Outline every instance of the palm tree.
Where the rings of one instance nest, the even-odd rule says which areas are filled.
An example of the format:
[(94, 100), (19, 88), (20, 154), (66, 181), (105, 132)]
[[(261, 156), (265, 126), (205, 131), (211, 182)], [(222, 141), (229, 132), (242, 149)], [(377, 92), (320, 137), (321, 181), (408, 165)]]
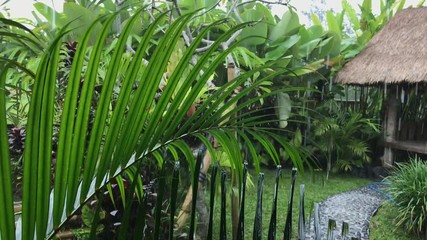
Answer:
[(354, 166), (359, 167), (363, 166), (364, 163), (370, 162), (368, 140), (373, 138), (379, 131), (378, 127), (374, 120), (370, 118), (362, 116), (362, 114), (348, 110), (341, 109), (335, 101), (331, 100), (324, 103), (319, 109), (323, 108), (328, 110), (328, 115), (320, 117), (314, 121), (314, 134), (317, 140), (316, 144), (321, 152), (327, 154), (327, 180), (334, 161), (335, 161), (335, 170), (343, 170), (347, 171), (351, 170)]
[[(281, 144), (288, 146), (277, 134), (264, 128), (257, 129), (258, 122), (266, 121), (262, 116), (246, 119), (242, 116), (236, 117), (238, 112), (259, 99), (276, 94), (284, 90), (272, 91), (256, 98), (238, 102), (248, 93), (268, 79), (288, 71), (267, 72), (269, 65), (245, 73), (211, 93), (194, 114), (184, 122), (188, 110), (203, 90), (207, 82), (213, 75), (218, 65), (223, 63), (236, 44), (223, 51), (218, 52), (218, 46), (248, 24), (237, 25), (222, 34), (198, 59), (196, 65), (192, 62), (196, 49), (212, 28), (222, 25), (226, 21), (217, 21), (204, 28), (187, 49), (170, 75), (160, 97), (156, 99), (156, 93), (163, 78), (171, 55), (183, 31), (195, 15), (186, 14), (173, 21), (162, 36), (154, 50), (149, 48), (159, 21), (164, 20), (166, 13), (156, 19), (144, 30), (144, 34), (123, 77), (118, 72), (129, 35), (138, 17), (138, 11), (124, 26), (108, 65), (93, 120), (90, 114), (95, 85), (99, 78), (98, 70), (102, 62), (101, 55), (106, 46), (105, 40), (118, 13), (102, 17), (94, 22), (79, 41), (69, 75), (61, 117), (53, 184), (51, 184), (52, 146), (56, 80), (60, 58), (61, 39), (69, 30), (63, 29), (42, 55), (34, 80), (27, 124), (27, 134), (25, 143), (22, 206), (22, 215), (14, 219), (10, 166), (6, 133), (5, 104), (5, 84), (8, 73), (16, 68), (13, 62), (3, 59), (0, 83), (0, 170), (2, 174), (0, 181), (0, 232), (1, 239), (39, 239), (52, 238), (71, 217), (89, 201), (95, 198), (106, 185), (119, 179), (122, 174), (146, 159), (158, 159), (159, 165), (163, 163), (162, 152), (166, 151), (185, 157), (189, 164), (192, 175), (196, 175), (196, 163), (189, 147), (183, 139), (188, 136), (194, 136), (202, 140), (215, 160), (215, 151), (207, 136), (213, 136), (228, 155), (236, 169), (241, 170), (242, 158), (239, 149), (239, 139), (243, 139), (249, 149), (255, 149), (247, 135), (262, 142), (272, 155), (277, 155), (272, 144), (268, 139), (275, 139)], [(263, 72), (265, 76), (233, 96), (233, 91), (256, 72)], [(92, 47), (89, 43), (94, 29), (98, 27), (100, 22), (102, 26)], [(116, 84), (121, 86), (117, 98), (111, 98)], [(118, 237), (128, 228), (124, 219)], [(134, 192), (136, 187), (136, 180), (130, 183)], [(228, 107), (238, 103), (233, 110)]]

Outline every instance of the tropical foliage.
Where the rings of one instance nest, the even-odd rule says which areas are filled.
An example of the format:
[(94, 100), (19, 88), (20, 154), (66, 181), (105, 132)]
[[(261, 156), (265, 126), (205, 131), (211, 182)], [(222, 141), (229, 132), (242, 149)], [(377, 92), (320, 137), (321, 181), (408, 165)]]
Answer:
[[(162, 14), (146, 27), (136, 49), (131, 58), (127, 58), (127, 42), (143, 8), (127, 20), (114, 44), (114, 48), (107, 61), (101, 58), (111, 47), (110, 43), (105, 43), (111, 27), (119, 12), (104, 16), (94, 21), (83, 34), (75, 50), (61, 54), (62, 37), (70, 33), (67, 24), (43, 52), (35, 73), (10, 58), (5, 58), (2, 73), (2, 112), (5, 113), (6, 85), (13, 74), (17, 74), (17, 68), (27, 70), (23, 73), (35, 78), (31, 83), (31, 97), (26, 125), (26, 132), (23, 165), (22, 215), (17, 218), (16, 237), (26, 239), (53, 237), (68, 219), (113, 183), (123, 186), (125, 174), (131, 186), (126, 198), (122, 186), (120, 190), (123, 206), (133, 199), (128, 197), (139, 192), (138, 199), (142, 200), (141, 180), (137, 170), (140, 163), (149, 159), (156, 160), (159, 166), (166, 166), (165, 156), (170, 155), (177, 161), (185, 158), (194, 177), (199, 175), (194, 172), (200, 162), (195, 161), (189, 146), (183, 141), (186, 136), (196, 137), (207, 146), (214, 160), (216, 154), (207, 135), (213, 135), (232, 161), (235, 170), (241, 169), (242, 158), (237, 136), (247, 139), (248, 135), (260, 141), (277, 162), (277, 155), (272, 144), (266, 138), (274, 139), (285, 148), (290, 150), (289, 145), (276, 134), (265, 129), (254, 131), (262, 118), (253, 117), (248, 121), (242, 117), (231, 117), (253, 102), (284, 91), (280, 89), (268, 92), (238, 104), (233, 110), (228, 108), (269, 79), (280, 74), (291, 74), (291, 70), (285, 68), (274, 72), (268, 68), (274, 63), (244, 73), (207, 96), (196, 111), (187, 119), (187, 111), (200, 96), (217, 67), (238, 44), (231, 44), (221, 52), (216, 49), (248, 24), (238, 24), (225, 31), (200, 55), (195, 54), (203, 39), (212, 30), (224, 26), (224, 21), (220, 20), (203, 27), (182, 55), (172, 71), (167, 72), (171, 57), (185, 29), (193, 20), (199, 18), (193, 12), (179, 17), (166, 28), (162, 37), (156, 37), (157, 44), (152, 46), (153, 36), (159, 25), (167, 16)], [(4, 217), (1, 228), (2, 239), (15, 239), (15, 229), (12, 196), (11, 174), (6, 133), (7, 123), (6, 114), (2, 114), (2, 167), (3, 173), (1, 198)], [(64, 98), (60, 104), (59, 116), (55, 109), (59, 89), (57, 77), (63, 74), (59, 71), (64, 63), (68, 65)], [(12, 37), (35, 35), (22, 25), (3, 19), (7, 26), (3, 35), (18, 28), (23, 33)], [(256, 73), (261, 74), (241, 91), (232, 95), (236, 88)], [(119, 238), (125, 236), (129, 222), (124, 216), (117, 234)], [(53, 148), (55, 127), (60, 127), (56, 149)], [(96, 83), (102, 79), (102, 89), (96, 89)], [(253, 149), (251, 141), (244, 141), (249, 149)], [(157, 97), (158, 87), (163, 84), (161, 91)], [(154, 231), (155, 236), (159, 234), (158, 226)], [(298, 154), (292, 159), (298, 163)], [(127, 71), (119, 71), (124, 66)], [(98, 221), (97, 217), (93, 217), (94, 222)], [(131, 211), (127, 208), (125, 215)]]
[(405, 229), (416, 234), (421, 235), (426, 233), (427, 205), (426, 199), (427, 187), (426, 177), (427, 173), (427, 165), (425, 161), (418, 157), (414, 157), (409, 163), (399, 163), (390, 176), (384, 180), (391, 184), (387, 188), (394, 200), (397, 207), (398, 214), (395, 217), (395, 222), (396, 226), (404, 226)]
[[(328, 173), (331, 169), (348, 171), (356, 167), (360, 167), (369, 163), (371, 149), (375, 146), (369, 146), (371, 139), (378, 136), (380, 119), (382, 111), (383, 94), (380, 88), (376, 88), (352, 86), (341, 86), (334, 84), (333, 80), (336, 74), (346, 62), (350, 60), (360, 52), (371, 38), (381, 29), (394, 14), (403, 8), (405, 1), (380, 1), (381, 5), (378, 14), (373, 14), (372, 0), (363, 0), (357, 12), (347, 0), (342, 2), (343, 10), (337, 13), (331, 11), (311, 13), (313, 27), (323, 29), (326, 24), (328, 33), (334, 35), (340, 47), (336, 52), (332, 50), (326, 57), (324, 66), (318, 70), (318, 74), (309, 74), (302, 77), (309, 85), (319, 91), (301, 96), (296, 102), (303, 109), (298, 112), (304, 117), (298, 119), (305, 124), (299, 124), (297, 128), (302, 130), (305, 137), (304, 144), (310, 153), (316, 153), (319, 149), (322, 154), (318, 158), (321, 167), (325, 167)], [(338, 137), (340, 134), (343, 138)]]
[[(404, 6), (404, 1), (382, 1), (380, 15), (373, 15), (371, 0), (363, 0), (360, 17), (347, 1), (343, 1), (343, 12), (327, 11), (324, 24), (317, 15), (312, 14), (313, 26), (302, 25), (291, 5), (281, 18), (272, 14), (267, 6), (258, 2), (177, 1), (153, 2), (143, 8), (138, 0), (115, 1), (66, 0), (63, 13), (59, 13), (42, 3), (34, 4), (38, 14), (35, 22), (23, 20), (19, 23), (1, 17), (0, 36), (0, 145), (1, 149), (0, 210), (2, 214), (0, 229), (2, 239), (35, 239), (52, 238), (69, 225), (73, 215), (80, 214), (91, 238), (113, 235), (119, 237), (149, 236), (156, 239), (174, 236), (173, 222), (179, 201), (178, 182), (192, 183), (194, 210), (199, 182), (205, 185), (206, 174), (198, 171), (203, 162), (192, 155), (203, 144), (212, 158), (230, 173), (234, 201), (244, 208), (244, 201), (236, 195), (234, 189), (245, 192), (243, 162), (248, 161), (259, 171), (260, 162), (297, 166), (300, 171), (308, 164), (309, 154), (318, 149), (327, 156), (327, 172), (333, 168), (348, 170), (369, 161), (369, 148), (364, 140), (378, 132), (373, 117), (378, 116), (382, 94), (371, 90), (363, 114), (348, 112), (346, 108), (318, 103), (334, 99), (339, 94), (349, 95), (333, 83), (334, 75), (344, 63), (356, 55), (393, 14)], [(14, 214), (13, 201), (22, 199), (22, 213)], [(142, 232), (132, 226), (147, 222), (147, 228)], [(189, 232), (194, 232), (195, 218), (193, 210)], [(171, 221), (161, 221), (166, 211)], [(240, 70), (229, 75), (234, 66)], [(345, 16), (350, 21), (350, 27), (346, 26)], [(156, 208), (148, 213), (146, 206)]]
[(341, 170), (348, 171), (355, 167), (361, 167), (366, 163), (370, 162), (370, 152), (368, 144), (369, 140), (376, 136), (379, 130), (374, 120), (364, 117), (359, 113), (351, 111), (343, 111), (332, 101), (327, 101), (320, 107), (316, 108), (325, 115), (318, 115), (313, 122), (315, 140), (315, 144), (321, 152), (327, 156), (327, 178), (334, 164), (334, 171)]

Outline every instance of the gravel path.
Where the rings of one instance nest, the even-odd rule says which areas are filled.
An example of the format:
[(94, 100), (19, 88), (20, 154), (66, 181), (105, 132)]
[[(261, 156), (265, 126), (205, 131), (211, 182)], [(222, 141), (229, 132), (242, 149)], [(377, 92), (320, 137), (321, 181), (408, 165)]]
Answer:
[[(332, 196), (319, 204), (320, 225), (322, 240), (327, 238), (328, 219), (335, 219), (337, 228), (334, 232), (334, 239), (345, 239), (341, 237), (341, 229), (343, 221), (349, 223), (349, 233), (346, 239), (350, 239), (352, 237), (357, 237), (364, 240), (369, 238), (369, 219), (376, 211), (384, 199), (381, 195), (366, 187), (342, 193)], [(309, 228), (307, 232), (306, 239), (314, 239), (313, 235), (314, 229), (313, 219), (310, 220)]]

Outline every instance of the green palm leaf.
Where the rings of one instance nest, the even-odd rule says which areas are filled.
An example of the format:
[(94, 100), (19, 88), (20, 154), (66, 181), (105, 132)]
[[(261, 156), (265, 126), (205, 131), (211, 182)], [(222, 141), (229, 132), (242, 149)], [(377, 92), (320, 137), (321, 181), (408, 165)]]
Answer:
[(22, 202), (22, 239), (33, 239), (35, 235), (35, 230), (37, 227), (37, 238), (45, 238), (49, 215), (50, 172), (52, 155), (52, 138), (53, 116), (54, 97), (56, 76), (59, 56), (59, 41), (62, 36), (58, 36), (55, 40), (48, 52), (44, 55), (37, 71), (35, 81), (29, 113), (24, 155), (23, 195)]
[[(56, 164), (56, 170), (55, 174), (62, 177), (55, 179), (55, 184), (53, 212), (53, 224), (55, 228), (58, 227), (63, 217), (63, 211), (68, 181), (69, 172), (75, 172), (70, 165), (71, 159), (76, 159), (77, 157), (72, 154), (73, 147), (73, 137), (79, 141), (85, 141), (84, 137), (74, 133), (74, 129), (81, 129), (82, 117), (75, 118), (75, 110), (77, 105), (79, 88), (81, 79), (81, 74), (83, 66), (86, 48), (90, 39), (91, 34), (96, 22), (89, 27), (87, 32), (80, 42), (77, 49), (74, 62), (76, 63), (72, 65), (69, 77), (65, 101), (62, 115)], [(97, 44), (101, 45), (101, 41), (105, 39), (106, 33), (107, 31), (100, 34)], [(114, 19), (112, 16), (104, 25), (107, 27), (112, 24)], [(80, 103), (84, 105), (84, 96), (82, 92), (80, 97), (81, 101)], [(98, 47), (98, 51), (93, 49), (93, 57), (100, 50)], [(90, 75), (90, 71), (86, 73)], [(74, 128), (75, 125), (78, 128)], [(85, 81), (86, 83), (90, 81)]]
[[(256, 128), (266, 121), (261, 118), (253, 117), (246, 119), (253, 111), (237, 117), (240, 111), (261, 98), (275, 94), (281, 91), (272, 91), (258, 98), (242, 101), (250, 92), (267, 80), (284, 73), (290, 73), (286, 69), (272, 73), (268, 70), (269, 64), (245, 73), (221, 87), (204, 101), (201, 107), (183, 124), (187, 112), (217, 68), (235, 48), (237, 43), (222, 51), (218, 50), (222, 42), (226, 41), (238, 30), (244, 28), (246, 24), (237, 25), (222, 34), (205, 53), (197, 57), (197, 64), (190, 65), (197, 49), (208, 32), (226, 21), (219, 21), (205, 27), (188, 48), (169, 77), (160, 99), (156, 102), (155, 94), (164, 78), (168, 62), (183, 31), (193, 19), (196, 13), (184, 15), (172, 22), (156, 45), (151, 49), (158, 22), (168, 13), (163, 14), (144, 30), (144, 34), (126, 70), (119, 76), (119, 70), (133, 27), (139, 16), (137, 11), (124, 27), (109, 60), (104, 62), (101, 57), (106, 45), (106, 38), (116, 15), (109, 15), (94, 22), (80, 39), (71, 69), (61, 119), (54, 185), (51, 186), (52, 143), (56, 80), (59, 61), (60, 35), (55, 39), (43, 55), (36, 73), (28, 117), (27, 137), (24, 156), (23, 213), (17, 229), (23, 229), (16, 234), (24, 239), (40, 239), (51, 238), (61, 229), (62, 225), (88, 201), (95, 198), (112, 180), (117, 179), (126, 212), (125, 216), (129, 216), (131, 199), (135, 193), (142, 202), (146, 201), (142, 188), (142, 181), (138, 175), (137, 166), (144, 159), (156, 159), (159, 166), (164, 166), (164, 158), (160, 151), (169, 151), (175, 158), (182, 157), (188, 161), (193, 179), (197, 179), (198, 163), (194, 159), (192, 151), (183, 139), (190, 135), (198, 137), (207, 147), (212, 157), (216, 155), (208, 135), (212, 136), (219, 142), (240, 179), (243, 173), (241, 148), (238, 136), (244, 141), (258, 166), (259, 162), (252, 139), (258, 140), (277, 164), (280, 160), (272, 141), (278, 142), (289, 151), (295, 165), (302, 167), (298, 153), (277, 134), (271, 134), (267, 128)], [(11, 183), (1, 178), (0, 209), (6, 213), (1, 218), (0, 229), (2, 238), (12, 239), (14, 227), (11, 194)], [(105, 77), (101, 81), (103, 85), (97, 105), (92, 129), (88, 129), (95, 85), (99, 80), (100, 64), (108, 63)], [(10, 167), (6, 150), (5, 134), (0, 133), (2, 159), (0, 167), (5, 176), (10, 176)], [(265, 76), (229, 99), (235, 88), (257, 72), (262, 72)], [(90, 46), (92, 31), (100, 23), (104, 24), (94, 44)], [(125, 194), (122, 177), (130, 179), (132, 192)], [(125, 237), (130, 219), (124, 219), (120, 228), (120, 235)], [(4, 93), (0, 84), (0, 114), (4, 109)], [(112, 97), (115, 85), (120, 85), (117, 101)], [(5, 130), (5, 121), (0, 119), (0, 128)], [(133, 85), (139, 80), (138, 88), (133, 91)], [(137, 212), (146, 212), (144, 204)], [(144, 216), (137, 219), (144, 224)], [(91, 235), (95, 233), (96, 228), (92, 226)], [(148, 64), (142, 64), (146, 57)], [(4, 70), (1, 76), (7, 77)], [(236, 109), (229, 109), (236, 104)], [(99, 220), (95, 217), (94, 224)], [(157, 209), (159, 217), (161, 210)], [(144, 234), (139, 231), (138, 236)]]
[[(0, 134), (0, 170), (1, 174), (0, 181), (0, 211), (2, 214), (0, 222), (0, 237), (3, 239), (15, 239), (14, 228), (15, 228), (14, 223), (13, 200), (12, 184), (11, 179), (11, 168), (9, 156), (9, 148), (8, 139), (6, 134)], [(1, 65), (2, 71), (0, 74), (0, 132), (7, 133), (6, 108), (5, 82), (7, 73), (8, 66)]]

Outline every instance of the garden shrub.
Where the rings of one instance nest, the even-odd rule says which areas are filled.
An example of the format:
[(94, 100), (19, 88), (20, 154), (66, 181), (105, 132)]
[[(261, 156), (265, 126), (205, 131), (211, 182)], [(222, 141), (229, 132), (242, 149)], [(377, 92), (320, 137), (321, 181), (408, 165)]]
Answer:
[(417, 157), (415, 157), (408, 162), (398, 164), (390, 176), (384, 180), (391, 183), (389, 190), (391, 195), (396, 203), (398, 209), (398, 213), (395, 219), (396, 226), (403, 226), (408, 230), (420, 234), (426, 233), (427, 209), (427, 162)]
[(371, 161), (371, 150), (368, 141), (376, 137), (380, 131), (376, 119), (363, 115), (359, 112), (353, 110), (342, 106), (335, 100), (331, 99), (318, 106), (313, 117), (313, 125), (314, 145), (316, 149), (326, 157), (327, 173), (327, 177), (331, 170), (335, 172), (340, 170), (345, 171), (350, 171), (357, 167), (362, 167)]

